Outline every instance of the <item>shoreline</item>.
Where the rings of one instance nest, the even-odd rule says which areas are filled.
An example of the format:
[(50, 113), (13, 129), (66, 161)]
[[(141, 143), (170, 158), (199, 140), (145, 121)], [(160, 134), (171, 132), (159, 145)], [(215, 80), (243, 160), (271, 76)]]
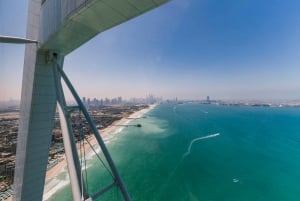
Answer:
[[(120, 127), (115, 125), (128, 125), (132, 120), (140, 118), (153, 109), (158, 105), (156, 104), (152, 104), (154, 105), (149, 105), (149, 107), (134, 112), (128, 116), (125, 116), (121, 119), (114, 122), (106, 128), (99, 130), (99, 132), (101, 136), (105, 143), (109, 142), (108, 135), (109, 137), (111, 133), (117, 132)], [(53, 187), (57, 189), (54, 189), (50, 187), (47, 188), (47, 184), (51, 182), (52, 179), (56, 179), (54, 178), (60, 174), (60, 173), (64, 171), (68, 171), (67, 168), (67, 163), (66, 159), (65, 154), (61, 154), (63, 159), (54, 166), (48, 170), (47, 170), (46, 174), (45, 181), (44, 195), (43, 200), (46, 200), (50, 198), (59, 188), (56, 186)], [(89, 134), (88, 139), (89, 143), (94, 147), (97, 143), (95, 136)], [(90, 146), (89, 147), (86, 141), (85, 144), (86, 145), (85, 149), (86, 153), (88, 154), (93, 151), (92, 150)], [(78, 143), (77, 145), (77, 149), (79, 149)], [(66, 183), (69, 184), (69, 181)], [(10, 200), (6, 200), (4, 201), (8, 201)]]
[[(70, 183), (69, 181), (68, 181), (61, 185), (54, 185), (47, 188), (48, 183), (49, 183), (53, 180), (61, 173), (65, 171), (67, 172), (67, 164), (65, 154), (63, 153), (60, 161), (52, 167), (46, 171), (45, 180), (45, 184), (43, 196), (43, 200), (47, 200), (59, 189), (63, 186), (64, 186)], [(121, 117), (123, 118), (114, 122), (106, 128), (98, 130), (101, 136), (105, 143), (109, 142), (108, 135), (109, 137), (111, 133), (117, 132), (120, 127), (115, 125), (128, 125), (132, 120), (140, 118), (147, 113), (153, 109), (158, 105), (156, 104), (151, 104), (153, 105), (149, 105), (149, 107), (136, 111), (131, 114), (127, 116)], [(90, 144), (94, 147), (97, 143), (95, 136), (91, 135), (88, 135), (87, 137)], [(85, 142), (85, 150), (88, 155), (92, 151), (91, 147), (87, 145), (87, 142)], [(13, 196), (11, 196), (7, 198), (2, 201), (13, 201)], [(77, 149), (79, 149), (79, 145), (77, 143)]]

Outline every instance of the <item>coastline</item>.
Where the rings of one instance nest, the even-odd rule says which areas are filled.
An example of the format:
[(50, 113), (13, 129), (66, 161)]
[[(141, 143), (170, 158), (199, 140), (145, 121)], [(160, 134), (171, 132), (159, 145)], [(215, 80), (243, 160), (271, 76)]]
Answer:
[[(109, 137), (111, 133), (118, 132), (119, 132), (120, 127), (115, 125), (127, 125), (129, 124), (131, 120), (140, 118), (158, 105), (154, 104), (153, 105), (149, 105), (149, 107), (134, 112), (128, 116), (125, 116), (121, 119), (112, 123), (111, 125), (106, 128), (99, 130), (99, 133), (106, 144), (109, 140), (108, 137)], [(50, 185), (47, 189), (47, 184), (59, 174), (63, 171), (67, 171), (67, 163), (66, 159), (65, 154), (62, 155), (63, 159), (54, 166), (48, 170), (47, 170), (46, 174), (45, 183), (44, 196), (43, 200), (47, 200), (61, 187), (55, 186), (52, 188)], [(89, 143), (93, 146), (97, 144), (97, 142), (95, 136), (89, 134), (88, 139)], [(88, 154), (92, 151), (91, 147), (87, 145), (87, 142), (84, 143), (88, 146), (85, 146), (85, 150)], [(68, 181), (67, 183), (62, 185), (63, 186), (69, 183)], [(77, 148), (79, 149), (79, 147), (77, 144)], [(4, 200), (7, 201), (9, 200)]]

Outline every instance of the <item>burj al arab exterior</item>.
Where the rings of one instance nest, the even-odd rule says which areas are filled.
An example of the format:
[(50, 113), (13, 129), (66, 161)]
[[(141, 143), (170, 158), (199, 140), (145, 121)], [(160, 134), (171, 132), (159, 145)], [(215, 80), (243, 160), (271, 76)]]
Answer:
[[(29, 0), (29, 7), (27, 31), (26, 39), (30, 39), (26, 43), (22, 88), (19, 131), (18, 137), (14, 185), (15, 194), (13, 198), (17, 201), (37, 201), (42, 200), (46, 169), (48, 160), (48, 154), (51, 141), (51, 137), (56, 109), (59, 111), (70, 178), (74, 200), (93, 200), (97, 195), (89, 195), (80, 187), (84, 181), (81, 180), (78, 172), (80, 168), (77, 163), (78, 157), (74, 152), (74, 144), (70, 130), (70, 122), (67, 117), (68, 107), (65, 103), (65, 101), (61, 87), (60, 80), (63, 79), (68, 86), (78, 104), (78, 108), (82, 110), (87, 119), (89, 118), (86, 110), (82, 104), (78, 95), (68, 79), (62, 69), (65, 56), (100, 33), (146, 12), (168, 1), (166, 0)], [(123, 196), (124, 200), (130, 200), (130, 197), (98, 132), (94, 127), (96, 137), (115, 177), (115, 183), (111, 184), (118, 186)], [(102, 190), (99, 195), (104, 192)]]

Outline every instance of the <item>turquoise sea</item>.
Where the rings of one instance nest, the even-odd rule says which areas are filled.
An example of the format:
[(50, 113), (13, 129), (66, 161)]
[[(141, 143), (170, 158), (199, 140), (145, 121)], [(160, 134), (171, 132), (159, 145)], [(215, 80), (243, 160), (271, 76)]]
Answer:
[[(146, 114), (143, 118), (131, 121), (129, 124), (141, 123), (142, 127), (128, 127), (117, 133), (112, 134), (107, 145), (131, 196), (133, 201), (298, 201), (300, 197), (300, 108), (250, 107), (224, 106), (193, 104), (161, 104)], [(88, 190), (95, 193), (101, 187), (111, 183), (111, 178), (94, 155), (89, 155), (87, 163)], [(72, 200), (71, 193), (69, 185), (62, 185), (49, 200), (62, 201)], [(98, 200), (122, 200), (119, 192), (114, 189)], [(54, 179), (61, 184), (68, 184), (66, 172), (63, 172)]]

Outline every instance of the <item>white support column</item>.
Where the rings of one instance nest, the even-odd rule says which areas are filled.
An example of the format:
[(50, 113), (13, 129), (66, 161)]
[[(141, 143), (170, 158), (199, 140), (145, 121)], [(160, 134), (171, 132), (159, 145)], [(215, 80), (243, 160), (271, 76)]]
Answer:
[(65, 151), (68, 167), (69, 176), (70, 180), (73, 197), (73, 201), (81, 201), (81, 189), (79, 179), (77, 175), (76, 169), (74, 155), (73, 157), (72, 144), (73, 142), (71, 141), (70, 136), (67, 119), (65, 117), (65, 112), (60, 104), (58, 102), (57, 107), (59, 112), (60, 122), (62, 132)]
[(57, 106), (59, 114), (60, 120), (60, 124), (62, 132), (63, 139), (65, 151), (68, 167), (69, 176), (71, 185), (72, 192), (74, 201), (80, 201), (88, 197), (85, 190), (84, 181), (81, 181), (82, 178), (81, 167), (76, 146), (75, 138), (73, 132), (71, 124), (71, 115), (68, 110), (62, 86), (60, 74), (57, 71), (57, 67), (62, 68), (63, 64), (64, 57), (61, 55), (51, 53), (53, 60), (53, 72), (56, 89)]
[[(56, 97), (52, 66), (46, 63), (46, 54), (43, 52), (38, 52), (38, 48), (36, 44), (26, 44), (23, 76), (19, 128), (18, 135), (14, 185), (14, 200), (19, 201), (37, 201), (42, 200), (45, 176), (47, 166), (49, 149), (51, 141), (51, 136), (54, 123), (54, 119), (56, 108)], [(26, 37), (34, 40), (38, 40), (41, 2), (40, 0), (30, 0), (29, 3), (28, 28)]]

